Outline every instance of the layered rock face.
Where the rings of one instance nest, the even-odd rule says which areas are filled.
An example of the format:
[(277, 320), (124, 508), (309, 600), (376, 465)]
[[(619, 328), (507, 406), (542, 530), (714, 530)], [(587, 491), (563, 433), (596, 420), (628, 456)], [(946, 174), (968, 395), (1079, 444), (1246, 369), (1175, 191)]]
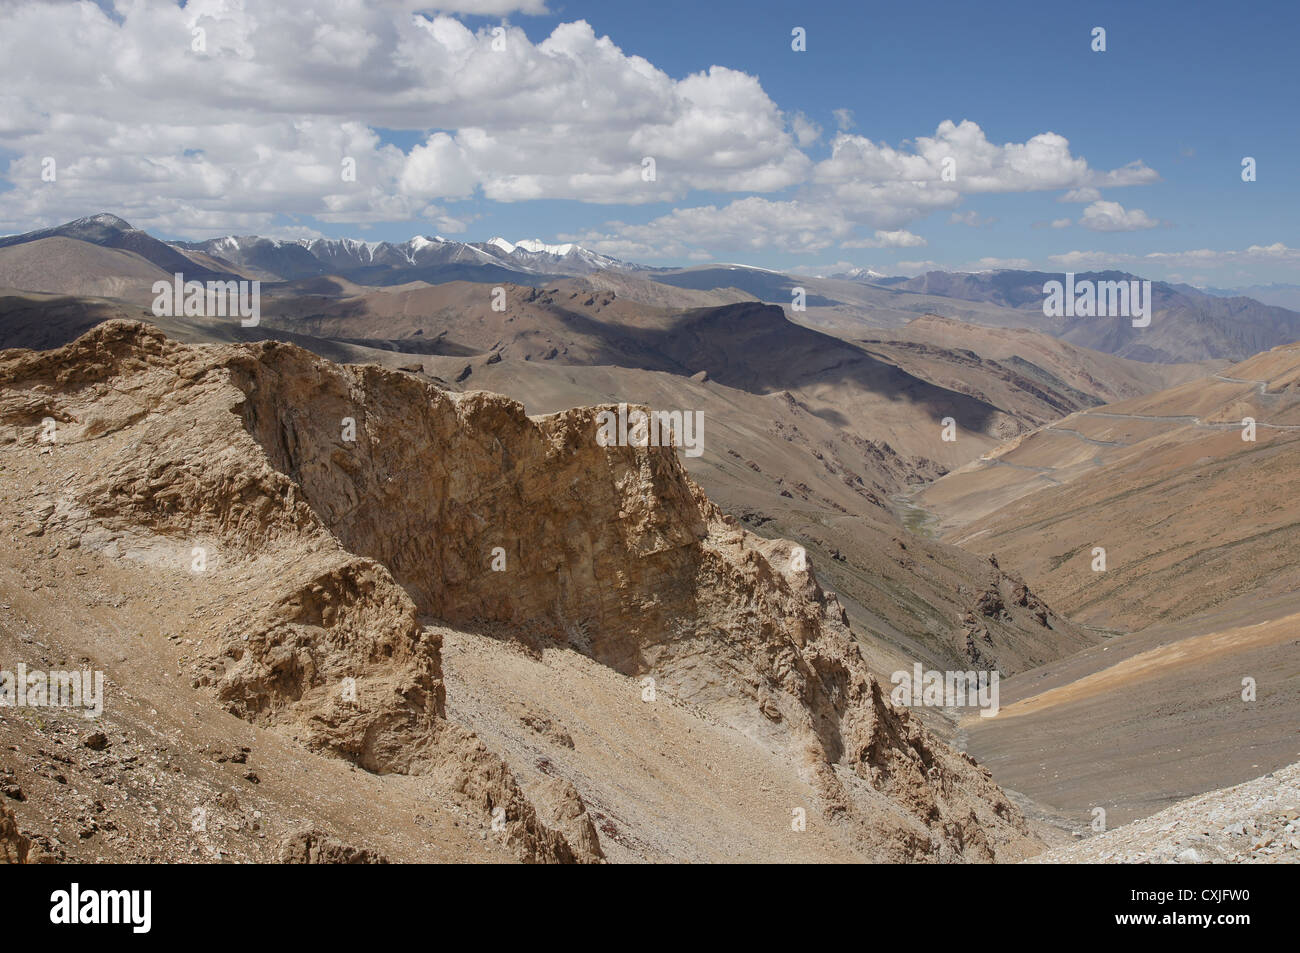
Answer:
[(984, 771), (932, 738), (907, 712), (894, 710), (866, 668), (839, 604), (825, 594), (791, 543), (758, 539), (720, 512), (687, 477), (672, 447), (600, 446), (595, 408), (530, 419), (513, 400), (485, 393), (452, 394), (398, 371), (332, 364), (291, 345), (184, 346), (139, 323), (109, 322), (56, 352), (13, 352), (0, 363), (0, 422), (6, 439), (38, 443), (56, 429), (55, 449), (93, 444), (95, 466), (71, 466), (63, 488), (32, 508), (37, 528), (128, 558), (189, 563), (229, 595), (193, 671), (193, 684), (245, 719), (281, 727), (312, 748), (337, 754), (371, 771), (439, 774), (487, 809), (503, 806), (521, 852), (530, 859), (599, 859), (599, 843), (576, 790), (547, 818), (570, 837), (544, 826), (503, 763), (470, 734), (447, 721), (437, 639), (421, 618), (528, 642), (566, 645), (669, 696), (696, 705), (790, 759), (820, 790), (827, 817), (869, 856), (882, 859), (985, 860), (1025, 847), (1027, 824)]

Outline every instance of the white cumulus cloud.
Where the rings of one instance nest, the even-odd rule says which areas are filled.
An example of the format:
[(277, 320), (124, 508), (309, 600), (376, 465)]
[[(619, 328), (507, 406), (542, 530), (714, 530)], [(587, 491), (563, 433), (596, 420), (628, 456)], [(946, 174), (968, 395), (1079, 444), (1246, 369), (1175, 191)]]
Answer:
[(1146, 212), (1140, 209), (1127, 210), (1117, 202), (1103, 200), (1094, 202), (1085, 208), (1078, 224), (1093, 231), (1106, 232), (1127, 232), (1154, 228), (1160, 225), (1159, 221), (1151, 218)]

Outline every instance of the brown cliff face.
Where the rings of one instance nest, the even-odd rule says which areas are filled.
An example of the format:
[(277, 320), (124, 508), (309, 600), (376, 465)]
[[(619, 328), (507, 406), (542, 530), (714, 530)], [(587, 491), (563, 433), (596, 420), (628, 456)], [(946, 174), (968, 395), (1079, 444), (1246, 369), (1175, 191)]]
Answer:
[(865, 855), (885, 859), (986, 860), (1025, 849), (1026, 823), (985, 772), (931, 737), (912, 717), (891, 707), (863, 661), (841, 608), (793, 558), (789, 542), (759, 539), (719, 512), (687, 477), (673, 449), (598, 446), (596, 408), (530, 419), (517, 402), (488, 393), (450, 394), (410, 376), (370, 366), (338, 366), (287, 344), (185, 347), (140, 324), (111, 321), (56, 352), (11, 352), (0, 364), (0, 422), (13, 440), (37, 442), (45, 417), (57, 421), (59, 447), (91, 446), (95, 450), (38, 509), (42, 530), (133, 561), (191, 564), (202, 549), (205, 575), (226, 597), (191, 671), (192, 684), (247, 721), (270, 725), (371, 771), (437, 775), (488, 812), (504, 806), (510, 842), (529, 860), (598, 859), (599, 845), (576, 790), (558, 815), (571, 840), (544, 825), (502, 761), (447, 717), (438, 638), (420, 619), (572, 648), (625, 675), (654, 679), (657, 690), (700, 708), (792, 761), (820, 792), (826, 814)]
[(13, 811), (4, 805), (0, 805), (0, 863), (9, 864), (21, 864), (27, 862), (30, 846), (29, 839), (20, 832)]

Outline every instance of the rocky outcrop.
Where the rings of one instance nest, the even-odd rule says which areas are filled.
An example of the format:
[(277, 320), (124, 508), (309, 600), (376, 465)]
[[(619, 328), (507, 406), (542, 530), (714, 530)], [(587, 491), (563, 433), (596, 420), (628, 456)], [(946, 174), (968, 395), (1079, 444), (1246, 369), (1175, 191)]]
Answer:
[(11, 864), (20, 864), (27, 863), (30, 844), (29, 839), (20, 832), (14, 812), (7, 807), (0, 805), (0, 863)]
[(595, 825), (580, 794), (570, 781), (560, 778), (547, 778), (527, 791), (546, 825), (564, 834), (569, 843), (589, 861), (596, 862), (604, 859)]
[[(961, 617), (964, 658), (972, 664), (999, 671), (1004, 676), (1049, 660), (1041, 655), (1042, 647), (1027, 635), (1036, 627), (1050, 631), (1069, 628), (1067, 624), (1058, 616), (1016, 575), (1001, 570), (995, 557), (989, 557), (991, 570), (988, 582)], [(1012, 659), (1026, 659), (1019, 667), (1006, 664), (1004, 657), (1009, 647)]]
[(288, 716), (293, 730), (309, 748), (327, 748), (370, 771), (407, 771), (428, 755), (437, 719), (444, 711), (438, 644), (417, 622), (414, 604), (381, 566), (372, 561), (330, 554), (306, 560), (289, 583), (277, 588), (274, 599), (225, 629), (221, 639), (224, 649), (220, 656), (205, 660), (194, 679), (196, 687), (212, 685), (229, 712), (251, 721), (275, 724)]
[(372, 366), (337, 366), (290, 345), (183, 346), (140, 324), (111, 321), (56, 352), (12, 354), (0, 363), (0, 421), (10, 440), (39, 441), (43, 419), (54, 418), (64, 443), (98, 442), (97, 467), (73, 472), (40, 525), (86, 546), (188, 559), (201, 548), (230, 598), (193, 672), (194, 687), (213, 692), (236, 715), (288, 731), (309, 747), (343, 756), (368, 770), (439, 774), (487, 812), (503, 807), (508, 841), (529, 859), (599, 860), (599, 842), (569, 807), (560, 813), (568, 839), (543, 823), (500, 759), (446, 719), (437, 638), (425, 635), (419, 617), (567, 646), (625, 674), (652, 679), (660, 691), (698, 706), (792, 760), (816, 782), (830, 818), (884, 859), (986, 860), (1026, 838), (1026, 822), (982, 770), (929, 736), (906, 712), (892, 709), (861, 657), (841, 606), (823, 591), (795, 546), (751, 535), (717, 509), (689, 479), (673, 448), (599, 445), (596, 407), (530, 419), (514, 400), (485, 393), (451, 394), (417, 377)]
[(0, 363), (0, 441), (26, 441), (58, 455), (67, 471), (59, 497), (37, 507), (43, 528), (74, 546), (190, 572), (214, 586), (220, 608), (192, 665), (193, 687), (213, 692), (231, 713), (291, 734), (309, 748), (343, 757), (372, 772), (439, 773), (487, 820), (497, 806), (505, 809), (503, 839), (526, 861), (574, 861), (575, 855), (562, 836), (542, 826), (507, 766), (468, 733), (445, 722), (438, 641), (418, 624), (416, 605), (383, 565), (345, 551), (290, 477), (275, 469), (242, 424), (243, 393), (234, 383), (248, 350), (181, 346), (138, 322), (109, 322), (55, 352), (10, 352)]
[(278, 846), (278, 862), (285, 864), (388, 864), (388, 860), (382, 853), (349, 845), (318, 830), (306, 829), (284, 838)]

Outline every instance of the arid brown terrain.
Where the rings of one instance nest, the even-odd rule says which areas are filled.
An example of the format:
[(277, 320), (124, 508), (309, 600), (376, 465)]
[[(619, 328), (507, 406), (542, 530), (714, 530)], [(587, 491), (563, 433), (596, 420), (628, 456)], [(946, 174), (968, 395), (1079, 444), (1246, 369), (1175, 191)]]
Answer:
[[(166, 245), (108, 215), (0, 250), (0, 401), (0, 520), (11, 543), (0, 563), (0, 669), (103, 671), (103, 715), (53, 707), (0, 708), (0, 847), (11, 861), (275, 861), (280, 863), (760, 861), (1295, 860), (1287, 790), (1273, 813), (1216, 807), (1214, 844), (1183, 836), (1179, 824), (1206, 824), (1193, 805), (1154, 843), (1142, 819), (1212, 789), (1285, 780), (1300, 757), (1291, 448), (1300, 437), (1300, 345), (1276, 347), (1244, 362), (1153, 363), (1091, 349), (1018, 323), (1015, 301), (989, 298), (980, 283), (909, 290), (818, 278), (806, 313), (770, 304), (790, 281), (739, 267), (650, 275), (616, 269), (514, 282), (396, 280), (370, 270), (279, 279), (272, 260), (220, 258), (224, 244)], [(261, 323), (152, 314), (146, 291), (176, 256), (209, 273), (264, 279)], [(1003, 679), (996, 717), (949, 705), (892, 703), (890, 676), (913, 668), (995, 671)], [(598, 415), (622, 405), (702, 414), (698, 448), (602, 446)]]
[[(381, 910), (499, 907), (489, 871), (467, 871), (434, 899), (415, 865), (887, 865), (888, 888), (867, 943), (991, 927), (1005, 941), (1138, 932), (1231, 940), (1288, 914), (1272, 865), (1300, 864), (1300, 184), (1294, 170), (1300, 4), (998, 3), (603, 3), (592, 0), (0, 0), (0, 776), (0, 864), (22, 864), (5, 942), (229, 933), (374, 944)], [(492, 927), (539, 932), (517, 890)], [(245, 929), (250, 896), (278, 923)], [(942, 865), (997, 865), (976, 880)], [(282, 865), (337, 868), (302, 878)], [(1162, 874), (1142, 864), (1207, 865)]]
[[(486, 394), (453, 395), (403, 372), (333, 365), (290, 345), (185, 346), (139, 324), (108, 322), (55, 352), (10, 352), (0, 369), (5, 433), (3, 510), (15, 545), (6, 560), (5, 656), (106, 671), (106, 714), (93, 732), (73, 713), (5, 719), (5, 756), (26, 837), (55, 859), (185, 858), (195, 808), (223, 819), (211, 850), (229, 858), (266, 859), (308, 822), (339, 841), (401, 860), (451, 854), (489, 860), (504, 849), (525, 860), (600, 860), (602, 842), (623, 857), (663, 860), (717, 857), (936, 860), (1016, 859), (1036, 849), (1026, 821), (987, 774), (889, 703), (862, 658), (839, 606), (792, 557), (791, 543), (754, 537), (715, 508), (685, 475), (672, 448), (598, 447), (590, 409), (530, 419), (516, 402)], [(651, 762), (610, 779), (610, 730), (621, 721), (617, 742)], [(691, 798), (703, 771), (711, 779), (712, 810)], [(424, 824), (435, 832), (460, 829), (448, 844), (410, 836)], [(520, 758), (520, 777), (475, 731)], [(357, 422), (355, 443), (342, 438), (346, 417)], [(681, 826), (654, 823), (681, 811)]]
[(1073, 619), (1107, 636), (1103, 643), (1005, 683), (1002, 714), (969, 728), (969, 747), (1009, 786), (1070, 813), (1079, 824), (1099, 805), (1120, 821), (1141, 817), (1209, 787), (1227, 787), (1300, 759), (1300, 643), (1297, 637), (1296, 454), (1300, 446), (1300, 346), (1281, 346), (1200, 380), (1075, 414), (1007, 444), (925, 488), (918, 500), (938, 517), (946, 539), (1021, 567), (1028, 583)]

